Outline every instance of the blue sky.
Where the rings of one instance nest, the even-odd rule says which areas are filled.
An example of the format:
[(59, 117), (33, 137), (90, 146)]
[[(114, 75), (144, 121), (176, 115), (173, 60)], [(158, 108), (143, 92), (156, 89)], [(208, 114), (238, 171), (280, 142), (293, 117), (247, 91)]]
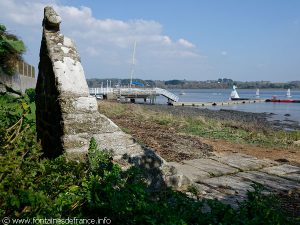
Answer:
[(172, 79), (209, 80), (225, 77), (243, 81), (269, 80), (274, 81), (285, 81), (300, 80), (300, 1), (296, 0), (205, 0), (166, 0), (162, 1), (154, 0), (150, 1), (134, 0), (119, 1), (115, 0), (106, 1), (86, 0), (80, 1), (56, 0), (0, 0), (0, 22), (6, 24), (8, 29), (22, 38), (26, 44), (28, 51), (24, 57), (28, 62), (37, 66), (41, 34), (41, 23), (44, 5), (53, 5), (62, 17), (62, 32), (67, 36), (73, 39), (78, 47), (85, 73), (87, 78), (128, 78), (130, 73), (130, 65), (133, 43), (137, 41), (136, 61), (134, 77), (145, 79), (154, 79), (167, 80)]

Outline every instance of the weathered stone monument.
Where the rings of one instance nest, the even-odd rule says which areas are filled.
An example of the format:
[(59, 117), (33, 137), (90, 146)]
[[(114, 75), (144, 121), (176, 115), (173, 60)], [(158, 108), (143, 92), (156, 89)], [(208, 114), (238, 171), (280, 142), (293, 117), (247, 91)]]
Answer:
[(75, 160), (79, 160), (85, 157), (88, 150), (90, 140), (93, 136), (101, 149), (105, 149), (112, 150), (114, 154), (114, 160), (119, 162), (126, 166), (130, 163), (138, 165), (148, 169), (153, 176), (154, 185), (160, 184), (168, 177), (169, 181), (179, 182), (172, 168), (166, 165), (165, 161), (151, 150), (143, 148), (132, 139), (130, 135), (126, 134), (108, 118), (98, 112), (96, 99), (90, 96), (80, 58), (73, 41), (60, 33), (60, 29), (61, 17), (50, 7), (45, 7), (44, 11), (43, 30), (43, 35), (41, 43), (39, 70), (36, 92), (36, 102), (37, 128), (38, 138), (41, 142), (45, 156), (50, 157), (55, 157), (64, 153), (70, 159)]

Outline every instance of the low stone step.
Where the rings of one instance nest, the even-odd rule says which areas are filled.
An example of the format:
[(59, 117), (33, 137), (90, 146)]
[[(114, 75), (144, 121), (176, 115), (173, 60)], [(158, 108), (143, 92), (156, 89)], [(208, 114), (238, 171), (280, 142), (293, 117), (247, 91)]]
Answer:
[(281, 165), (270, 167), (265, 168), (261, 170), (261, 171), (280, 176), (280, 175), (284, 175), (292, 173), (300, 172), (300, 167), (290, 165), (286, 164), (283, 164)]
[(258, 159), (255, 157), (248, 155), (237, 153), (233, 154), (221, 153), (216, 153), (216, 156), (209, 157), (212, 159), (218, 161), (222, 163), (238, 169), (241, 171), (256, 170), (269, 166), (278, 165), (278, 163), (277, 162), (266, 159)]
[(236, 175), (247, 180), (251, 180), (251, 181), (259, 183), (271, 189), (272, 190), (281, 190), (285, 191), (289, 190), (298, 189), (300, 188), (300, 184), (296, 182), (286, 179), (280, 177), (275, 175), (271, 175), (263, 172), (257, 171), (251, 171), (247, 172), (241, 172)]
[(270, 167), (265, 168), (260, 171), (267, 172), (265, 173), (276, 175), (285, 178), (297, 181), (299, 182), (300, 180), (300, 167), (290, 165), (286, 164), (282, 164), (284, 165), (281, 165)]
[(192, 166), (175, 162), (170, 162), (169, 165), (174, 166), (179, 174), (183, 174), (189, 179), (193, 182), (198, 182), (210, 176), (210, 174), (204, 171), (199, 170)]
[(252, 191), (254, 190), (252, 186), (250, 185), (254, 183), (250, 181), (247, 181), (241, 177), (233, 175), (227, 175), (225, 176), (215, 177), (202, 180), (201, 184), (208, 186), (216, 190), (221, 193), (223, 193), (227, 195), (233, 195), (238, 196), (242, 199), (245, 198), (248, 190)]
[(192, 160), (186, 160), (182, 162), (185, 164), (191, 166), (195, 168), (194, 170), (198, 170), (203, 171), (209, 174), (211, 175), (209, 176), (221, 176), (223, 175), (237, 173), (239, 170), (235, 168), (229, 166), (214, 160), (210, 159), (196, 159)]

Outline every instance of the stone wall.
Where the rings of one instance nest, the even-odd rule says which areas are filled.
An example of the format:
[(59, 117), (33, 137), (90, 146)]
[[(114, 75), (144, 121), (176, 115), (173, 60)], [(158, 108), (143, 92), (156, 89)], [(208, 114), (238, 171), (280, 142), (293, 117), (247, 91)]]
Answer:
[(181, 182), (173, 168), (168, 166), (164, 160), (153, 151), (149, 149), (145, 149), (135, 142), (130, 135), (126, 134), (108, 118), (98, 112), (98, 108), (96, 98), (89, 96), (89, 92), (83, 69), (81, 64), (79, 55), (72, 40), (64, 36), (60, 32), (60, 27), (61, 19), (51, 7), (46, 7), (44, 11), (43, 30), (43, 35), (41, 43), (38, 81), (36, 91), (36, 102), (37, 128), (38, 138), (41, 142), (45, 156), (50, 157), (55, 157), (61, 154), (65, 154), (70, 160), (80, 160), (86, 157), (91, 137), (95, 138), (100, 148), (110, 150), (114, 153), (114, 160), (125, 167), (135, 164), (147, 170), (149, 177), (152, 186), (156, 187), (161, 185), (165, 181), (179, 183)]
[(6, 92), (6, 89), (4, 85), (5, 85), (11, 88), (16, 91), (18, 91), (25, 94), (25, 90), (29, 88), (35, 88), (36, 84), (35, 74), (35, 70), (34, 67), (22, 61), (16, 65), (16, 72), (17, 73), (12, 76), (10, 76), (0, 72), (0, 92)]

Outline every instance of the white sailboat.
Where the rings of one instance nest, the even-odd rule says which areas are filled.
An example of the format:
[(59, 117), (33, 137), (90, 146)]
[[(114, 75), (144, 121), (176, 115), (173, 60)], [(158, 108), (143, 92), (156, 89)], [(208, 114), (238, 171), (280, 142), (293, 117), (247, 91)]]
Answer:
[(291, 98), (292, 96), (291, 97), (291, 93), (290, 89), (288, 89), (286, 95), (287, 98)]
[(238, 99), (240, 98), (236, 90), (237, 87), (234, 85), (233, 84), (233, 89), (230, 96), (231, 100)]
[(256, 92), (256, 98), (259, 98), (260, 96), (259, 89), (257, 87)]
[(233, 84), (233, 89), (231, 93), (230, 98), (232, 101), (241, 100), (249, 100), (249, 98), (240, 98), (238, 94), (236, 88), (238, 88), (234, 85)]

